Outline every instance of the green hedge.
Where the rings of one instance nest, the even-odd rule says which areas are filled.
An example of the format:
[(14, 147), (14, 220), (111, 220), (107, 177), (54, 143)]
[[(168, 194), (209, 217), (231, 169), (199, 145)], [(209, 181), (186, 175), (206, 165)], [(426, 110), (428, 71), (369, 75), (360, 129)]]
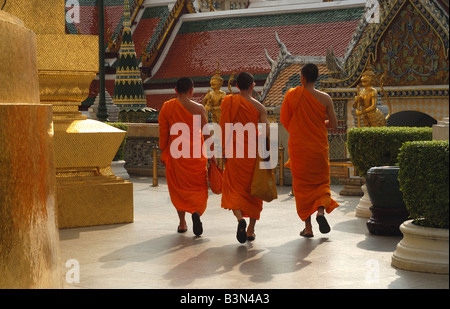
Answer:
[[(114, 161), (124, 160), (124, 152), (127, 136), (126, 134), (115, 156), (113, 160)], [(128, 127), (125, 123), (119, 122), (110, 123), (112, 122), (107, 122), (105, 123), (114, 127), (127, 132), (128, 128)]]
[(426, 142), (407, 142), (402, 146), (398, 157), (399, 165), (399, 181), (404, 201), (415, 224), (431, 227), (449, 229), (449, 141), (428, 141)]
[(426, 127), (365, 127), (361, 128), (355, 128), (349, 129), (347, 137), (347, 145), (351, 161), (358, 171), (360, 176), (365, 176), (367, 172), (371, 167), (380, 166), (392, 166), (397, 164), (397, 159), (400, 148), (404, 142), (410, 141), (427, 140), (432, 140), (432, 128)]

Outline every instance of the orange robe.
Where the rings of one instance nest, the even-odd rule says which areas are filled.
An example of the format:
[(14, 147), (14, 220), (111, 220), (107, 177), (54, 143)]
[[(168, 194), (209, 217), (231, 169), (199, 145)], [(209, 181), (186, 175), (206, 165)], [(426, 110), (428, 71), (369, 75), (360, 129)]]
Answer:
[[(170, 197), (173, 204), (178, 211), (185, 211), (191, 213), (197, 212), (201, 215), (206, 210), (208, 194), (207, 173), (207, 160), (202, 150), (199, 158), (193, 150), (203, 149), (203, 136), (199, 125), (194, 133), (193, 115), (180, 103), (178, 99), (172, 99), (165, 102), (160, 112), (158, 121), (160, 135), (159, 144), (161, 151), (161, 159), (164, 163), (166, 168), (166, 176)], [(179, 150), (182, 146), (189, 145), (188, 157), (184, 157), (174, 158), (170, 150), (170, 146), (176, 139)], [(177, 123), (185, 123), (189, 128), (189, 135), (183, 134), (179, 131), (176, 135), (170, 135), (170, 128)]]
[[(257, 150), (256, 136), (257, 125), (259, 121), (259, 111), (248, 101), (239, 95), (228, 95), (223, 100), (221, 104), (221, 113), (220, 124), (222, 132), (223, 150), (226, 155), (228, 147), (233, 147), (232, 157), (227, 157), (223, 178), (222, 191), (222, 199), (221, 204), (222, 208), (233, 210), (237, 209), (241, 210), (243, 216), (259, 220), (263, 204), (262, 200), (251, 196), (251, 184), (256, 158), (248, 149), (255, 149), (255, 155)], [(239, 123), (244, 126), (248, 123), (252, 123), (255, 127), (256, 134), (252, 136), (244, 132), (244, 139), (236, 138), (237, 134), (235, 133), (227, 135), (225, 123), (230, 123), (234, 124)], [(236, 152), (244, 148), (244, 158), (238, 158)]]
[(327, 129), (325, 125), (326, 115), (326, 107), (318, 101), (315, 98), (311, 93), (302, 87), (289, 89), (282, 104), (280, 119), (283, 125), (289, 133), (289, 148), (290, 166), (293, 179), (293, 187), (296, 203), (297, 212), (300, 218), (304, 221), (316, 211), (318, 207), (323, 206), (328, 214), (339, 205), (331, 198), (330, 183), (330, 171), (328, 149), (328, 140)]

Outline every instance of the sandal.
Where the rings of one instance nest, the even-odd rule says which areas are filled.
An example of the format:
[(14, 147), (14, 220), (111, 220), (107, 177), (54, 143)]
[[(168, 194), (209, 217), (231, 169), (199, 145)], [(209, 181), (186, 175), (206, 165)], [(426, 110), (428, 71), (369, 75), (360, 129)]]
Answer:
[(322, 234), (324, 234), (329, 233), (331, 229), (324, 215), (318, 215), (316, 218), (316, 220), (319, 225), (319, 229)]
[(315, 236), (311, 233), (312, 234), (306, 233), (305, 234), (305, 229), (304, 229), (300, 232), (300, 236), (302, 236), (308, 238), (314, 237)]
[(245, 219), (241, 219), (240, 221), (239, 219), (238, 225), (236, 237), (239, 242), (241, 243), (245, 243), (247, 239), (246, 228), (246, 223)]
[(254, 233), (250, 236), (247, 235), (247, 241), (251, 241), (255, 240), (256, 236), (256, 234)]
[(184, 233), (187, 231), (187, 227), (186, 229), (181, 229), (179, 225), (177, 228), (177, 233)]
[(194, 212), (192, 215), (193, 227), (193, 231), (196, 236), (200, 236), (203, 232), (202, 222), (201, 222), (199, 213), (198, 212)]

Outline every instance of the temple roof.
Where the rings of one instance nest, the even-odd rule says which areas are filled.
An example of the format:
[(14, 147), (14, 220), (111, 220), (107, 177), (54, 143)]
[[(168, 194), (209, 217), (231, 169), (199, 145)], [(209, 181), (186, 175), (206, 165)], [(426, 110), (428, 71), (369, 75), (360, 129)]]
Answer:
[[(337, 57), (344, 57), (349, 43), (364, 12), (364, 1), (342, 1), (318, 3), (313, 5), (303, 5), (273, 9), (243, 9), (234, 11), (182, 14), (175, 22), (175, 26), (170, 33), (164, 33), (168, 19), (172, 13), (167, 4), (151, 4), (142, 0), (130, 1), (132, 16), (132, 34), (138, 61), (143, 54), (148, 54), (154, 46), (158, 44), (158, 37), (167, 36), (158, 59), (151, 65), (151, 72), (144, 81), (144, 90), (166, 89), (166, 92), (147, 94), (147, 105), (156, 108), (163, 103), (156, 100), (172, 90), (177, 79), (184, 76), (189, 76), (193, 78), (197, 86), (208, 87), (211, 76), (215, 74), (218, 58), (220, 63), (220, 73), (226, 82), (232, 72), (248, 71), (254, 75), (259, 86), (263, 86), (272, 68), (266, 57), (266, 52), (272, 58), (276, 59), (279, 52), (278, 44), (275, 38), (275, 32), (293, 55), (308, 56), (325, 58), (328, 49), (332, 47)], [(80, 24), (67, 25), (66, 30), (71, 33), (94, 34), (98, 33), (96, 6), (96, 0), (81, 0)], [(122, 29), (123, 7), (123, 0), (105, 0), (105, 29), (109, 29), (109, 43), (115, 40), (114, 45), (118, 40)], [(109, 61), (111, 66), (107, 69), (107, 74), (114, 74), (118, 52), (112, 52), (107, 57), (115, 57)], [(140, 65), (145, 68), (147, 64), (144, 62)]]
[(270, 66), (265, 56), (265, 48), (270, 56), (276, 57), (279, 51), (274, 35), (276, 31), (280, 38), (288, 47), (292, 54), (310, 56), (325, 56), (328, 48), (333, 47), (336, 55), (343, 57), (349, 42), (363, 13), (363, 7), (305, 12), (293, 12), (287, 11), (283, 13), (235, 17), (231, 15), (220, 18), (196, 20), (187, 16), (176, 34), (168, 52), (158, 70), (147, 84), (171, 82), (182, 76), (190, 76), (198, 80), (208, 80), (214, 74), (217, 64), (217, 58), (220, 58), (220, 69), (222, 76), (230, 76), (232, 72), (249, 71), (263, 81), (270, 71)]

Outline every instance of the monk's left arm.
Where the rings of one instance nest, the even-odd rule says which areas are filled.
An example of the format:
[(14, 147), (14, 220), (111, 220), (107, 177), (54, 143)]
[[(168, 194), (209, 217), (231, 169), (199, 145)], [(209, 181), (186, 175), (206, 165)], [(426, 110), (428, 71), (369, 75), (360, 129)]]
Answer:
[(328, 97), (327, 106), (327, 120), (325, 120), (325, 124), (328, 129), (336, 129), (337, 127), (337, 118), (335, 112), (334, 105), (332, 100), (331, 97)]
[(164, 106), (163, 107), (158, 118), (159, 128), (159, 134), (160, 132), (159, 139), (159, 147), (162, 152), (167, 146), (169, 142), (169, 124), (165, 116), (165, 114), (163, 110)]

